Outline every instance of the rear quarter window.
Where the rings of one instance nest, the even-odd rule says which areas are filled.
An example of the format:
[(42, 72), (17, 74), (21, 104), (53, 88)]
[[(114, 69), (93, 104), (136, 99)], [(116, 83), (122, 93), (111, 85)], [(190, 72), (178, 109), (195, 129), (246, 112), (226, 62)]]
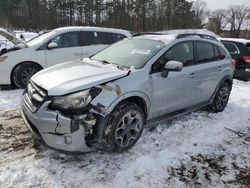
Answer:
[(221, 60), (226, 58), (227, 54), (227, 52), (222, 48), (218, 46), (217, 45), (217, 49), (218, 49), (220, 54), (219, 55), (219, 59)]

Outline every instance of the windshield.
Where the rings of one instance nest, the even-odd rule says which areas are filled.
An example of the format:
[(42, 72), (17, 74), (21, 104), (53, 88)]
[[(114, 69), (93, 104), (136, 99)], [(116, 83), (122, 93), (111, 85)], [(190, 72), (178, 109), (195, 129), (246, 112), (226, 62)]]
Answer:
[(29, 46), (32, 46), (38, 44), (42, 42), (47, 38), (51, 36), (55, 33), (55, 31), (51, 31), (51, 32), (46, 33), (34, 38), (27, 42), (28, 47)]
[(131, 39), (126, 39), (122, 41), (116, 43), (107, 48), (93, 56), (92, 57), (91, 59), (97, 60), (109, 63), (115, 64), (122, 67), (139, 69), (143, 67), (145, 63), (159, 51), (164, 45), (163, 41), (149, 39), (137, 38), (138, 39), (133, 38)]

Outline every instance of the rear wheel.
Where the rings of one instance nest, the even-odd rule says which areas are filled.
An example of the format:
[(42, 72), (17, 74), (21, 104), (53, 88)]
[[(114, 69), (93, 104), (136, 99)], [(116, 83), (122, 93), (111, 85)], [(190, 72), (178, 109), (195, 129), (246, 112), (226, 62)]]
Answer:
[(213, 112), (222, 112), (225, 108), (228, 102), (230, 94), (230, 88), (228, 84), (227, 83), (223, 83), (223, 84), (217, 92), (213, 101), (211, 105), (208, 106), (208, 111)]
[(104, 139), (103, 144), (105, 149), (112, 151), (121, 152), (129, 149), (137, 142), (141, 135), (143, 131), (143, 129), (145, 125), (145, 116), (143, 111), (138, 105), (131, 103), (127, 104), (121, 105), (114, 110), (111, 115), (109, 122), (108, 122), (104, 132)]
[(20, 88), (25, 88), (27, 85), (30, 78), (36, 73), (41, 70), (41, 68), (40, 66), (33, 63), (24, 63), (22, 64), (17, 66), (14, 71), (12, 77), (12, 79), (15, 85)]

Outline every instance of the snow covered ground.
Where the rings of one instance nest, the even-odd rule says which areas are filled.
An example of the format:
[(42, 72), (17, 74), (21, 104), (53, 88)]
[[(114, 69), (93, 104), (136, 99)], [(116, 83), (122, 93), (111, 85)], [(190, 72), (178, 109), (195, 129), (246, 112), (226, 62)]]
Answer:
[[(170, 122), (163, 123), (153, 130), (145, 130), (140, 140), (132, 149), (127, 152), (118, 154), (111, 153), (97, 152), (79, 155), (66, 155), (49, 149), (34, 142), (31, 135), (22, 122), (20, 118), (20, 114), (17, 110), (0, 112), (0, 187), (104, 187), (215, 187), (248, 187), (250, 184), (250, 83), (235, 81), (229, 103), (225, 111), (221, 113), (213, 114), (202, 111), (196, 112), (177, 118)], [(0, 109), (5, 110), (17, 107), (21, 91), (17, 90), (14, 91), (0, 91)]]
[(2, 91), (0, 89), (0, 111), (3, 110), (10, 110), (18, 108), (20, 105), (20, 101), (21, 95), (23, 91), (22, 89), (16, 89), (18, 90)]

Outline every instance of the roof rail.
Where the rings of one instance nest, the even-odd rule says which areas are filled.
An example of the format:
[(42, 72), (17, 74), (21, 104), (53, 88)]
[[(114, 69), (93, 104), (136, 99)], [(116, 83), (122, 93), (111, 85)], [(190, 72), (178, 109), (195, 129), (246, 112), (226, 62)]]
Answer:
[(165, 35), (163, 33), (155, 32), (143, 32), (139, 33), (136, 33), (131, 36), (134, 37), (144, 35)]
[(193, 33), (185, 33), (177, 35), (177, 37), (175, 38), (180, 39), (178, 38), (183, 38), (191, 36), (197, 36), (201, 38), (208, 39), (210, 39), (218, 42), (217, 38), (213, 36), (205, 34)]

